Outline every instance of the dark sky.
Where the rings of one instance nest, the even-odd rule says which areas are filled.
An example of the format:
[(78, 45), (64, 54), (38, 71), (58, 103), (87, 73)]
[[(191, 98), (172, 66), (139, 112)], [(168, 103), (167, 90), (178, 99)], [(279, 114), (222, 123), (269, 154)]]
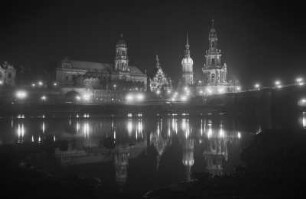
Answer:
[(290, 82), (297, 74), (306, 74), (306, 44), (306, 34), (304, 7), (299, 1), (267, 1), (232, 0), (196, 1), (178, 1), (144, 0), (138, 1), (128, 0), (90, 1), (92, 0), (76, 1), (65, 0), (59, 1), (43, 1), (16, 1), (12, 0), (5, 2), (1, 0), (0, 25), (0, 61), (6, 60), (18, 66), (22, 65), (33, 72), (33, 78), (39, 78), (43, 75), (53, 74), (49, 70), (55, 71), (56, 63), (66, 55), (73, 59), (106, 62), (113, 62), (115, 44), (122, 32), (128, 43), (130, 63), (138, 66), (143, 70), (152, 71), (155, 65), (155, 54), (159, 54), (162, 66), (168, 75), (176, 80), (180, 75), (181, 67), (180, 63), (183, 55), (186, 35), (188, 30), (191, 48), (191, 54), (194, 61), (194, 70), (199, 74), (204, 62), (205, 51), (208, 47), (208, 33), (211, 19), (214, 17), (219, 39), (219, 46), (223, 53), (223, 59), (228, 65), (231, 76), (240, 80), (244, 85), (251, 84), (257, 80), (270, 84), (276, 77)]

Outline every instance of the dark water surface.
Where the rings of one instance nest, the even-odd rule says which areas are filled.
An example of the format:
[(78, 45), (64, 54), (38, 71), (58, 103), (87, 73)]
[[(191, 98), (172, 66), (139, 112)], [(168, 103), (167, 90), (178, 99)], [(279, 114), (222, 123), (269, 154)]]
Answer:
[[(86, 179), (98, 185), (109, 193), (116, 192), (128, 193), (140, 196), (148, 191), (180, 182), (193, 180), (197, 174), (206, 173), (216, 176), (235, 173), (236, 167), (244, 164), (240, 159), (241, 153), (255, 135), (261, 132), (261, 126), (254, 121), (243, 122), (223, 114), (196, 116), (186, 114), (178, 114), (158, 115), (150, 117), (140, 114), (129, 114), (120, 117), (115, 115), (107, 117), (103, 116), (92, 116), (88, 114), (75, 114), (67, 117), (29, 116), (20, 115), (0, 119), (0, 144), (18, 147), (24, 147), (29, 153), (21, 153), (18, 164), (29, 164), (38, 169), (49, 173), (55, 176), (76, 176), (82, 179)], [(305, 118), (300, 117), (301, 127), (306, 125)]]

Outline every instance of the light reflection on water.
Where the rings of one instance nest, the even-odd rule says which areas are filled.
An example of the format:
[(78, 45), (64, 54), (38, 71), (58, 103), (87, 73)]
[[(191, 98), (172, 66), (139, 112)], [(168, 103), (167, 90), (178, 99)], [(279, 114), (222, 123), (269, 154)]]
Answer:
[[(2, 143), (30, 143), (43, 145), (48, 142), (59, 143), (55, 148), (54, 157), (63, 168), (72, 167), (81, 169), (85, 165), (91, 164), (96, 166), (97, 172), (101, 170), (99, 165), (112, 163), (114, 170), (106, 170), (96, 175), (101, 178), (113, 171), (113, 178), (118, 185), (123, 186), (128, 183), (140, 186), (145, 186), (139, 179), (147, 179), (152, 182), (152, 186), (169, 184), (185, 180), (193, 180), (193, 173), (207, 172), (214, 176), (232, 172), (237, 164), (242, 140), (251, 135), (237, 127), (232, 120), (220, 116), (216, 118), (197, 117), (193, 118), (188, 115), (169, 115), (164, 117), (146, 118), (139, 114), (135, 116), (129, 114), (124, 118), (111, 117), (107, 118), (94, 118), (84, 113), (85, 117), (70, 117), (65, 120), (42, 118), (38, 119), (22, 118), (16, 118), (7, 121), (9, 125), (1, 125), (0, 128), (7, 127), (1, 132), (8, 132), (5, 136), (1, 134)], [(67, 143), (67, 147), (59, 147), (63, 142)], [(148, 173), (134, 171), (140, 168)], [(87, 173), (93, 176), (94, 169)], [(136, 175), (144, 175), (137, 179)], [(148, 190), (150, 186), (142, 188)], [(236, 162), (231, 162), (231, 158)]]

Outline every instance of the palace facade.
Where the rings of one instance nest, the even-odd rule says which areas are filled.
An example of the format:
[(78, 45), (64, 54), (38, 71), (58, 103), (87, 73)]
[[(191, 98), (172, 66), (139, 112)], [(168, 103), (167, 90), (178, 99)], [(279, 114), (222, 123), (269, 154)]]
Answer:
[(16, 85), (15, 84), (16, 71), (13, 65), (10, 64), (6, 61), (2, 63), (4, 64), (0, 64), (0, 86), (7, 86), (11, 87)]
[(83, 93), (89, 93), (94, 96), (91, 98), (95, 101), (107, 101), (111, 100), (120, 101), (124, 97), (124, 93), (133, 91), (137, 92), (142, 91), (146, 91), (147, 85), (147, 75), (141, 71), (138, 67), (129, 65), (128, 50), (127, 44), (122, 35), (121, 36), (120, 40), (116, 43), (114, 63), (104, 63), (74, 60), (66, 58), (60, 62), (56, 72), (56, 81), (62, 86), (64, 94), (65, 93), (72, 91), (82, 94)]

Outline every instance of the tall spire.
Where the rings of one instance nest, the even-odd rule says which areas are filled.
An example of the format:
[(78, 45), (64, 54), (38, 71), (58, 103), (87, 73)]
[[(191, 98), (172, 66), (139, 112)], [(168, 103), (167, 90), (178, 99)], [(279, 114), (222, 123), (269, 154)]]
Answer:
[(215, 29), (214, 26), (214, 19), (212, 19), (211, 24), (211, 29)]
[(156, 66), (159, 70), (160, 67), (160, 64), (158, 55), (156, 55)]
[(188, 31), (187, 34), (186, 38), (185, 53), (185, 57), (188, 58), (190, 57), (190, 51), (189, 46), (190, 48), (189, 42)]
[(211, 26), (209, 34), (209, 45), (210, 49), (216, 49), (217, 47), (217, 43), (218, 39), (215, 27), (214, 20), (215, 19), (212, 19), (211, 24)]

